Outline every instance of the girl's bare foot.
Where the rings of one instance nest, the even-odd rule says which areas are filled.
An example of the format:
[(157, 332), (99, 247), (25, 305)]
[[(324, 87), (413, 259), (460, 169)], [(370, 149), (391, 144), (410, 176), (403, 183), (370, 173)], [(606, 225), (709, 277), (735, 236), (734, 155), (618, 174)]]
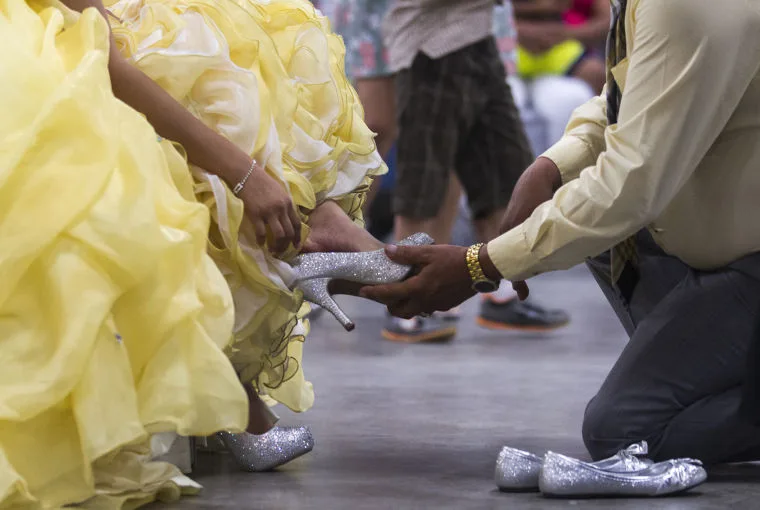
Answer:
[(368, 232), (353, 222), (335, 202), (328, 201), (319, 205), (311, 214), (308, 222), (311, 232), (304, 245), (303, 252), (354, 252), (378, 250), (383, 248), (384, 244), (376, 239)]

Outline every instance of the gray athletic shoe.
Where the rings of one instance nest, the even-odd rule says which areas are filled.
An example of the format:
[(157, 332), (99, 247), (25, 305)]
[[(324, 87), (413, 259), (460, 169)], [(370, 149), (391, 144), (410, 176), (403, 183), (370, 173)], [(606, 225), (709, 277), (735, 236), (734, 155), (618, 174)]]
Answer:
[(457, 334), (457, 327), (450, 322), (434, 317), (417, 317), (407, 320), (388, 316), (386, 323), (382, 331), (382, 335), (385, 339), (396, 342), (405, 343), (418, 343), (441, 342), (450, 340)]

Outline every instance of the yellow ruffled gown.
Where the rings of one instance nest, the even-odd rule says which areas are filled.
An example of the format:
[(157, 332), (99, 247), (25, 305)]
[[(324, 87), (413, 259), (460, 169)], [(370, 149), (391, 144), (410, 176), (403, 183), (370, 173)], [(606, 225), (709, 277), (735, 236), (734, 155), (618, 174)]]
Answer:
[[(328, 21), (306, 0), (121, 0), (106, 2), (116, 43), (123, 55), (205, 123), (257, 159), (289, 188), (294, 202), (300, 209), (309, 211), (325, 200), (334, 200), (357, 222), (361, 221), (361, 204), (371, 178), (386, 169), (374, 146), (374, 134), (366, 127), (358, 98), (343, 71), (344, 46), (340, 38), (330, 32)], [(253, 382), (261, 394), (267, 394), (297, 412), (310, 408), (314, 394), (301, 369), (302, 342), (308, 330), (301, 294), (288, 291), (293, 276), (290, 267), (258, 247), (243, 214), (243, 205), (217, 176), (194, 167), (195, 194), (212, 212), (209, 253), (223, 272), (232, 291), (236, 310), (235, 343), (227, 352), (242, 380)]]
[(0, 191), (0, 437), (0, 508), (56, 508), (76, 502), (87, 508), (132, 508), (155, 499), (175, 499), (184, 491), (198, 488), (169, 464), (149, 462), (149, 434), (165, 431), (197, 436), (223, 429), (243, 430), (247, 420), (247, 399), (222, 349), (229, 343), (233, 326), (232, 298), (226, 282), (206, 253), (209, 211), (195, 200), (187, 164), (170, 143), (160, 141), (143, 117), (113, 97), (107, 68), (108, 24), (93, 8), (82, 15), (21, 0), (0, 0)]

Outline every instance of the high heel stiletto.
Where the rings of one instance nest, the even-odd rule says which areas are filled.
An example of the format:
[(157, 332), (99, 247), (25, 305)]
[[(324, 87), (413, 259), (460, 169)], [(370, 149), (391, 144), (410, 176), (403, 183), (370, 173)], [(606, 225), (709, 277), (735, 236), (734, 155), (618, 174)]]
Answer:
[(269, 471), (313, 451), (314, 440), (309, 427), (276, 427), (262, 435), (255, 435), (248, 433), (235, 434), (228, 432), (220, 432), (216, 434), (226, 447), (242, 470), (250, 472), (256, 472)]
[(328, 288), (331, 278), (314, 278), (316, 279), (303, 280), (298, 283), (297, 287), (302, 290), (304, 299), (311, 303), (317, 304), (332, 314), (340, 323), (346, 331), (351, 331), (356, 328), (354, 323), (342, 310), (329, 292)]
[[(328, 287), (332, 280), (341, 280), (366, 285), (375, 285), (399, 282), (409, 276), (412, 267), (393, 262), (386, 256), (383, 249), (370, 252), (311, 253), (301, 255), (295, 258), (292, 265), (296, 273), (296, 278), (293, 287), (301, 289), (305, 300), (319, 305), (332, 314), (348, 332), (355, 328), (355, 324), (340, 308), (333, 298)], [(427, 234), (417, 233), (397, 243), (402, 246), (420, 246), (433, 244), (434, 240)]]

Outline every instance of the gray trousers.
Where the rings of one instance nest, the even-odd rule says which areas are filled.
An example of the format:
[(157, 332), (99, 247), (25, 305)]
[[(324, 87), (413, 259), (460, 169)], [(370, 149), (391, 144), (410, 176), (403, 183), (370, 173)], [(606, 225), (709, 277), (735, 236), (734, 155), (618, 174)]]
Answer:
[(684, 457), (698, 458), (708, 464), (760, 459), (760, 429), (742, 420), (738, 413), (741, 401), (749, 347), (755, 337), (755, 317), (760, 309), (760, 254), (753, 254), (717, 271), (699, 271), (664, 253), (644, 230), (636, 236), (640, 258), (638, 282), (628, 300), (609, 284), (609, 257), (605, 254), (589, 261), (588, 265), (630, 336), (630, 340), (596, 395), (587, 406), (583, 426), (583, 439), (594, 460), (609, 456), (633, 442), (648, 440), (652, 459), (659, 460)]

